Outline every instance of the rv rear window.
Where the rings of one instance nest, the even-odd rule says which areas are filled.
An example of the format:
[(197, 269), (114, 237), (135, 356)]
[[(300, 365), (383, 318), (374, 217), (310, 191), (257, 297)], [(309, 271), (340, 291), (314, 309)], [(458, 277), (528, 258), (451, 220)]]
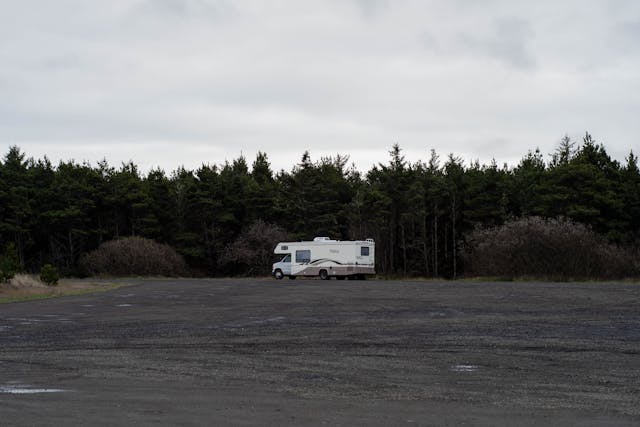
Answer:
[(297, 251), (296, 252), (296, 262), (299, 263), (306, 263), (310, 262), (311, 258), (310, 254), (310, 250), (299, 250)]
[(369, 256), (369, 247), (363, 246), (361, 248), (361, 256)]

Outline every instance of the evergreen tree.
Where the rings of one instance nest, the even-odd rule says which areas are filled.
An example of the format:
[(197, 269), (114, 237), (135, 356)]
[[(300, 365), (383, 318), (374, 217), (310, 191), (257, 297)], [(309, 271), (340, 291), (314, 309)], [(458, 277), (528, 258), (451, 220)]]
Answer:
[(445, 211), (448, 216), (443, 235), (444, 239), (444, 248), (443, 252), (446, 264), (447, 275), (451, 277), (456, 278), (458, 274), (458, 269), (457, 265), (459, 253), (458, 252), (458, 246), (463, 230), (462, 226), (464, 219), (462, 215), (463, 201), (466, 186), (464, 180), (464, 166), (460, 158), (450, 154), (448, 160), (444, 166), (444, 179), (447, 193), (448, 205)]
[(72, 162), (60, 162), (51, 185), (51, 192), (53, 199), (49, 204), (49, 209), (43, 213), (42, 218), (49, 227), (49, 242), (51, 261), (58, 266), (63, 268), (63, 273), (73, 271), (79, 256), (97, 244), (94, 236), (96, 232), (94, 221), (96, 215), (97, 183), (100, 178), (95, 171), (88, 164), (78, 165)]
[(161, 243), (167, 243), (173, 240), (176, 223), (175, 215), (176, 211), (171, 198), (171, 182), (163, 170), (158, 168), (150, 171), (147, 175), (143, 183), (143, 191), (146, 195), (148, 201), (147, 214), (141, 222), (141, 235)]
[(143, 187), (142, 180), (139, 173), (138, 168), (133, 162), (123, 163), (119, 170), (111, 171), (107, 178), (108, 182), (109, 194), (107, 197), (107, 202), (111, 208), (113, 221), (113, 234), (115, 237), (140, 235), (144, 228), (144, 224), (148, 215), (149, 201)]
[(33, 165), (33, 160), (27, 159), (17, 146), (11, 146), (0, 168), (0, 177), (3, 188), (2, 194), (0, 192), (2, 215), (0, 221), (0, 230), (3, 244), (13, 243), (17, 251), (20, 264), (25, 266), (25, 256), (30, 244), (30, 228), (29, 219), (32, 215), (31, 195), (33, 188), (28, 172), (29, 167)]
[(509, 197), (509, 206), (508, 211), (516, 217), (538, 215), (542, 215), (540, 196), (544, 178), (547, 171), (546, 166), (539, 149), (536, 148), (535, 152), (529, 151), (512, 172), (508, 185)]
[(625, 244), (633, 246), (636, 250), (640, 250), (640, 171), (638, 165), (638, 159), (634, 154), (632, 150), (626, 160), (626, 164), (621, 173), (621, 177), (622, 183), (620, 192), (622, 196), (623, 206), (623, 211), (626, 215), (626, 224), (625, 228), (626, 232), (621, 240)]
[(200, 198), (199, 183), (192, 171), (187, 170), (183, 167), (179, 167), (171, 176), (171, 183), (170, 194), (175, 217), (175, 227), (173, 231), (172, 245), (185, 259), (188, 265), (200, 270), (207, 266), (206, 255), (204, 245), (205, 237), (199, 220), (202, 216), (202, 202)]

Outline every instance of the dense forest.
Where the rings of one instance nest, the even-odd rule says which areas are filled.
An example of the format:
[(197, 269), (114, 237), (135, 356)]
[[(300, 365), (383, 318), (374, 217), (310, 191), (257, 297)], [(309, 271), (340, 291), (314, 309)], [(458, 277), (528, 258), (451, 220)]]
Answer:
[(631, 151), (623, 164), (611, 158), (603, 146), (586, 134), (579, 145), (565, 137), (547, 158), (538, 150), (528, 152), (516, 166), (472, 163), (467, 165), (453, 154), (441, 159), (434, 150), (427, 161), (408, 162), (397, 144), (392, 147), (389, 159), (363, 173), (348, 165), (348, 157), (340, 155), (313, 161), (307, 151), (290, 171), (273, 172), (266, 153), (259, 153), (250, 166), (244, 157), (219, 165), (203, 165), (197, 170), (178, 169), (170, 173), (158, 169), (142, 174), (133, 162), (114, 167), (103, 161), (94, 165), (69, 161), (53, 165), (47, 158), (33, 160), (16, 146), (10, 147), (0, 163), (0, 248), (13, 247), (24, 269), (34, 272), (47, 262), (56, 266), (64, 274), (77, 274), (79, 257), (105, 242), (125, 236), (142, 236), (171, 246), (183, 255), (192, 274), (213, 276), (242, 273), (225, 261), (225, 253), (251, 225), (280, 227), (294, 240), (325, 236), (344, 240), (371, 238), (376, 240), (377, 269), (381, 274), (456, 277), (464, 273), (462, 252), (466, 237), (476, 228), (502, 224), (509, 219), (533, 216), (547, 218), (564, 217), (586, 225), (612, 243), (637, 250), (640, 245), (640, 175), (637, 159)]

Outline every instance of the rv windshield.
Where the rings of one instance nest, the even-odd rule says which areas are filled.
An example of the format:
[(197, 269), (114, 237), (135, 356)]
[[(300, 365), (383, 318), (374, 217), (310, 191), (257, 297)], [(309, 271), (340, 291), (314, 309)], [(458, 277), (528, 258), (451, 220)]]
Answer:
[(285, 263), (290, 263), (291, 261), (291, 255), (289, 254), (286, 255), (279, 261)]

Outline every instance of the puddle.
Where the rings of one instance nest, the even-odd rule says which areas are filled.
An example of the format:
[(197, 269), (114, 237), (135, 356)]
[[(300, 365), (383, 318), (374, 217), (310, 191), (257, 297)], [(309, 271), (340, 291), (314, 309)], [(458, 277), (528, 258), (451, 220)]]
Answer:
[(474, 372), (478, 370), (478, 366), (476, 365), (454, 365), (450, 367), (450, 370), (454, 372)]
[(83, 304), (79, 306), (83, 307), (94, 307), (94, 305), (92, 304)]
[(119, 307), (130, 307), (133, 305), (131, 304), (119, 304), (115, 306)]
[(50, 393), (64, 392), (68, 390), (61, 389), (51, 388), (33, 388), (29, 386), (25, 385), (6, 385), (4, 386), (0, 386), (0, 393), (9, 394), (27, 394)]

